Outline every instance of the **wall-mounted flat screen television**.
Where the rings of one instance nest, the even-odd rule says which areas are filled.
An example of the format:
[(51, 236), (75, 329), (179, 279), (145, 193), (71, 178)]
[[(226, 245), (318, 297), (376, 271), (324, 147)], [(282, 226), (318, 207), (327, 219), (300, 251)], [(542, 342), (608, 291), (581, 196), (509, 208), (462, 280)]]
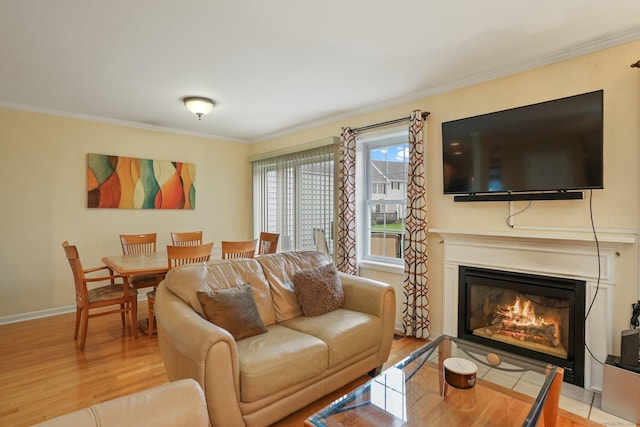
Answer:
[(592, 92), (492, 113), (442, 123), (444, 194), (466, 194), (564, 191), (603, 188), (603, 90)]

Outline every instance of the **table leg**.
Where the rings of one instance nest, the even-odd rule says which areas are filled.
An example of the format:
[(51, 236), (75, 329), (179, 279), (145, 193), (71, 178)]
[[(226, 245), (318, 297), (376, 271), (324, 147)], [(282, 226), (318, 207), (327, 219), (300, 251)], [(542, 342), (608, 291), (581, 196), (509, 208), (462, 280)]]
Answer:
[[(558, 366), (556, 374), (550, 387), (548, 395), (543, 407), (544, 427), (555, 427), (557, 422), (559, 398), (561, 391), (564, 373), (564, 369)], [(547, 366), (547, 375), (550, 375), (551, 367)]]
[[(137, 310), (137, 292), (131, 299), (131, 305), (130, 309), (131, 315), (131, 323), (132, 325), (134, 338), (138, 338)], [(126, 289), (130, 289), (129, 277), (123, 274), (123, 285)]]
[(447, 337), (441, 341), (438, 347), (438, 368), (439, 382), (440, 392), (441, 396), (445, 397), (447, 392), (448, 386), (444, 378), (444, 370), (443, 363), (447, 358), (451, 357), (451, 340)]

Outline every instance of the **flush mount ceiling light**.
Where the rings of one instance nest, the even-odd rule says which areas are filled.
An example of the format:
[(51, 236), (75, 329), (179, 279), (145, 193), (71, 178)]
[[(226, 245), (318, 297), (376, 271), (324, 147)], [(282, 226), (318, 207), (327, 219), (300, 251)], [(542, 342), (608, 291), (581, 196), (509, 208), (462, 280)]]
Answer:
[(215, 105), (211, 99), (202, 97), (184, 97), (183, 100), (185, 107), (191, 112), (197, 115), (200, 121), (202, 116), (212, 111)]

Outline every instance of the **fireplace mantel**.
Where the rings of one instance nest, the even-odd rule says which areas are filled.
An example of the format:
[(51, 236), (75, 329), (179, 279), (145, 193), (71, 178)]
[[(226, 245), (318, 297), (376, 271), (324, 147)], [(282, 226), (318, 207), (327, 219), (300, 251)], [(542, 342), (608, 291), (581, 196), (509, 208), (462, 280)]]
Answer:
[[(460, 265), (533, 274), (580, 279), (586, 283), (586, 302), (587, 309), (597, 291), (597, 296), (585, 325), (585, 340), (595, 356), (604, 361), (612, 351), (612, 298), (615, 285), (615, 272), (617, 252), (621, 247), (636, 243), (636, 236), (632, 234), (616, 233), (597, 233), (600, 250), (598, 259), (593, 233), (586, 232), (533, 230), (511, 230), (507, 232), (494, 231), (429, 229), (443, 238), (444, 245), (443, 276), (443, 333), (457, 336), (458, 273)], [(602, 366), (591, 358), (585, 349), (585, 389), (601, 392), (602, 378)]]
[[(429, 232), (438, 234), (446, 239), (451, 238), (465, 239), (518, 240), (525, 240), (545, 242), (572, 242), (576, 244), (583, 243), (593, 245), (594, 241), (594, 236), (592, 232), (572, 231), (549, 231), (521, 230), (517, 229), (510, 231), (491, 231), (469, 230), (435, 229), (429, 229)], [(598, 232), (597, 235), (599, 243), (610, 245), (632, 244), (636, 243), (636, 235), (625, 233), (602, 233)]]

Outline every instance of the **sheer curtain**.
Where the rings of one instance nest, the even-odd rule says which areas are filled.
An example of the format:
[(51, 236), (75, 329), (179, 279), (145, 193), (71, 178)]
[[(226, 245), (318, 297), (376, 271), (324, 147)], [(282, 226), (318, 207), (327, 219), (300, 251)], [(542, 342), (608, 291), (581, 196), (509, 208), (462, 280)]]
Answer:
[(355, 186), (356, 152), (356, 132), (350, 128), (348, 127), (342, 129), (339, 150), (339, 178), (337, 216), (337, 234), (335, 263), (338, 270), (350, 274), (357, 274), (356, 261), (356, 221), (355, 210), (356, 190)]
[(411, 113), (409, 128), (409, 163), (407, 183), (407, 203), (405, 237), (405, 253), (404, 292), (405, 300), (402, 320), (405, 335), (428, 339), (430, 335), (430, 321), (427, 260), (427, 222), (426, 199), (425, 148), (423, 140), (423, 117), (421, 111), (416, 110)]

